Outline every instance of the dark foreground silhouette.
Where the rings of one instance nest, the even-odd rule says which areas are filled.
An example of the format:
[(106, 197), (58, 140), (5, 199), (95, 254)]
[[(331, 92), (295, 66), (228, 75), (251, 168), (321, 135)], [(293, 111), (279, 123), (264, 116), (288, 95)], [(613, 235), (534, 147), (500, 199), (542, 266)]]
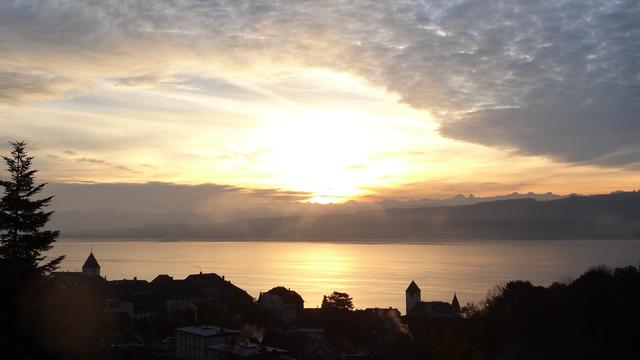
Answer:
[[(27, 278), (17, 291), (1, 293), (1, 314), (3, 322), (0, 344), (1, 358), (16, 359), (42, 358), (53, 359), (135, 359), (175, 358), (175, 349), (165, 339), (174, 336), (176, 328), (183, 325), (212, 324), (233, 329), (246, 329), (248, 325), (259, 330), (260, 336), (249, 335), (250, 342), (260, 337), (266, 345), (288, 350), (289, 357), (303, 359), (313, 350), (328, 354), (358, 354), (367, 359), (515, 359), (523, 352), (537, 351), (549, 354), (578, 354), (585, 359), (628, 358), (640, 355), (640, 345), (637, 340), (640, 317), (640, 268), (630, 266), (613, 270), (603, 267), (592, 268), (574, 281), (554, 284), (548, 287), (535, 286), (525, 281), (513, 281), (495, 288), (482, 304), (464, 306), (462, 317), (400, 317), (396, 309), (349, 310), (349, 306), (325, 306), (319, 309), (297, 309), (297, 316), (285, 319), (268, 312), (262, 305), (268, 293), (255, 303), (245, 295), (222, 299), (203, 296), (193, 309), (186, 309), (175, 317), (155, 316), (133, 318), (109, 312), (107, 297), (114, 297), (113, 292), (136, 287), (145, 291), (134, 293), (139, 297), (134, 304), (148, 307), (140, 311), (151, 313), (173, 286), (180, 294), (189, 288), (206, 289), (206, 281), (228, 282), (211, 274), (194, 275), (184, 280), (172, 280), (165, 275), (150, 283), (140, 280), (108, 282), (99, 277), (88, 277), (86, 282), (80, 283), (54, 276)], [(290, 294), (301, 305), (301, 300), (293, 290), (274, 288)], [(0, 269), (2, 284), (7, 282), (5, 269)], [(321, 333), (315, 339), (308, 335), (314, 331)]]

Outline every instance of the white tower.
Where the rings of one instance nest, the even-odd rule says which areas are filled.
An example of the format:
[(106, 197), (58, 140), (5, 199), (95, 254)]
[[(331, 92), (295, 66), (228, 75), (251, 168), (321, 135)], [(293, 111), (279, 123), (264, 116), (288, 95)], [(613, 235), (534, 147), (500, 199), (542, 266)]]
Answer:
[(409, 314), (409, 312), (414, 306), (420, 302), (421, 302), (421, 291), (420, 289), (415, 282), (416, 281), (412, 281), (406, 290), (406, 314)]

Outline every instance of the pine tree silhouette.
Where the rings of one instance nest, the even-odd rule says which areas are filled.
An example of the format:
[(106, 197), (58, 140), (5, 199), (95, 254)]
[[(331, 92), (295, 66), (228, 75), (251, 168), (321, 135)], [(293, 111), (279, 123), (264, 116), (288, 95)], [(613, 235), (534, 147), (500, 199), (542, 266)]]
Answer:
[(3, 156), (10, 176), (9, 180), (0, 181), (0, 186), (4, 187), (4, 194), (0, 201), (0, 260), (22, 274), (28, 273), (42, 275), (47, 275), (57, 269), (64, 256), (58, 257), (42, 263), (46, 258), (42, 253), (50, 250), (59, 235), (59, 231), (44, 230), (53, 212), (42, 210), (49, 205), (53, 196), (46, 197), (41, 199), (33, 199), (34, 196), (41, 192), (46, 184), (34, 185), (34, 177), (38, 170), (31, 170), (32, 156), (26, 155), (26, 142), (20, 141), (10, 143), (13, 148), (9, 156)]

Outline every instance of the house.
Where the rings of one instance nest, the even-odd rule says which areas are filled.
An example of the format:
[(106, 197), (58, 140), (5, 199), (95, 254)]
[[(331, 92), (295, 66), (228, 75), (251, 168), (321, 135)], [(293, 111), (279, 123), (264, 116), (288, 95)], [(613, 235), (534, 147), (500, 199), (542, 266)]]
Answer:
[(206, 360), (224, 360), (247, 359), (280, 359), (293, 359), (287, 355), (287, 351), (282, 349), (266, 346), (259, 344), (246, 341), (239, 341), (237, 342), (230, 342), (212, 345), (207, 348), (207, 356)]
[(124, 280), (109, 281), (107, 285), (107, 295), (105, 301), (105, 313), (113, 315), (123, 313), (127, 315), (130, 320), (135, 321), (147, 321), (157, 317), (158, 299), (157, 294), (146, 280), (138, 280), (135, 276), (133, 280), (124, 279)]
[(355, 310), (353, 313), (354, 317), (354, 321), (361, 325), (362, 328), (371, 330), (378, 334), (395, 334), (399, 332), (404, 333), (408, 333), (408, 326), (401, 321), (401, 312), (396, 308), (388, 307), (390, 308), (367, 308), (363, 310)]
[[(326, 334), (323, 329), (313, 328), (301, 328), (292, 327), (274, 331), (280, 335), (278, 344), (289, 350), (289, 356), (301, 359), (326, 360), (361, 359), (371, 359), (372, 357), (365, 349), (359, 349), (346, 339), (333, 333)], [(373, 317), (381, 320), (377, 315), (365, 310), (359, 310), (361, 315), (368, 317)], [(353, 323), (360, 325), (361, 316), (357, 316)]]
[(240, 335), (241, 331), (214, 326), (184, 326), (176, 329), (176, 354), (178, 358), (188, 360), (203, 360), (207, 359), (207, 348), (213, 345), (229, 343), (234, 341), (234, 338)]
[(257, 303), (262, 309), (267, 311), (271, 319), (285, 323), (293, 323), (302, 313), (304, 305), (304, 300), (298, 293), (289, 289), (279, 286), (280, 287), (275, 287), (264, 293), (260, 293)]
[(185, 280), (194, 284), (206, 295), (207, 300), (212, 303), (220, 305), (227, 305), (231, 303), (239, 304), (242, 303), (253, 303), (253, 298), (246, 291), (236, 286), (222, 276), (222, 277), (214, 273), (204, 273), (200, 272), (199, 274), (193, 274), (188, 276)]
[(151, 281), (150, 285), (153, 291), (157, 294), (162, 310), (162, 316), (169, 321), (191, 321), (195, 320), (196, 309), (196, 305), (198, 301), (206, 300), (207, 296), (201, 288), (191, 281), (183, 280), (174, 280), (171, 276), (162, 274)]
[(335, 335), (324, 335), (326, 336), (311, 341), (304, 347), (303, 358), (307, 359), (322, 360), (335, 360), (358, 359), (371, 359), (370, 355), (365, 352), (358, 351), (353, 345), (346, 340)]
[(413, 280), (405, 291), (406, 305), (406, 315), (413, 317), (459, 317), (462, 312), (455, 292), (451, 303), (440, 301), (425, 302), (421, 300), (421, 290)]

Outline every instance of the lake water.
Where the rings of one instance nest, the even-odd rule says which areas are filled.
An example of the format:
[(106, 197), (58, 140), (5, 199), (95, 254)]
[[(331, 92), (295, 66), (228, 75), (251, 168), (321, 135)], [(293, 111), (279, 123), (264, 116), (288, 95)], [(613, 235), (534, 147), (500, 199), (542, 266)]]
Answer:
[(638, 265), (640, 261), (640, 241), (625, 240), (517, 241), (456, 241), (421, 243), (336, 243), (310, 242), (188, 242), (121, 241), (99, 242), (58, 241), (49, 255), (66, 254), (60, 270), (79, 271), (91, 248), (101, 266), (101, 273), (111, 280), (136, 277), (140, 279), (152, 280), (157, 274), (168, 274), (178, 279), (197, 272), (214, 272), (225, 277), (254, 296), (275, 286), (281, 285), (299, 292), (305, 300), (305, 307), (319, 307), (323, 295), (335, 290), (347, 292), (353, 297), (357, 308), (394, 306), (404, 312), (404, 291), (412, 279), (422, 288), (422, 300), (451, 300), (455, 291), (461, 303), (480, 301), (497, 284), (510, 280), (522, 279), (546, 286), (557, 280), (564, 280), (577, 276), (592, 266), (602, 264), (613, 266)]

